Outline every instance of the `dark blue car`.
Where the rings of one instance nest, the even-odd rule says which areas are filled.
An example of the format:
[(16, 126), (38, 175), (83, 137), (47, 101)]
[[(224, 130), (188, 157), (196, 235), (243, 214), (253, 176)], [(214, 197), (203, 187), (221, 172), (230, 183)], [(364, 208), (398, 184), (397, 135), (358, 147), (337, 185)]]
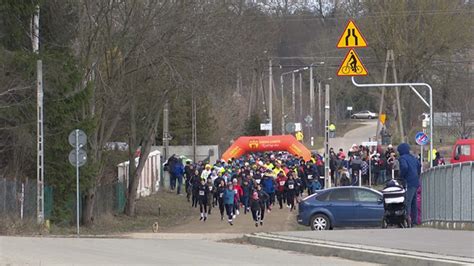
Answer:
[(310, 226), (312, 230), (327, 230), (336, 227), (375, 226), (380, 226), (384, 213), (383, 198), (381, 193), (375, 190), (369, 188), (349, 186), (347, 187), (339, 187), (322, 190), (305, 198), (299, 204), (297, 222), (303, 225)]

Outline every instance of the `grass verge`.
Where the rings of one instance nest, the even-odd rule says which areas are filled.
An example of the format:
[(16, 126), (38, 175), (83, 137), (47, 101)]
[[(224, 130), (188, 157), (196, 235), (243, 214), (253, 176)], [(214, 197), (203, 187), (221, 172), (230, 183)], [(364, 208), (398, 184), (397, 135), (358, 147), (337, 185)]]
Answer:
[[(171, 227), (187, 223), (192, 215), (196, 216), (196, 209), (190, 207), (190, 203), (187, 202), (185, 196), (178, 196), (174, 193), (165, 191), (161, 191), (153, 195), (138, 200), (136, 208), (137, 212), (135, 217), (130, 217), (123, 214), (114, 215), (112, 214), (105, 214), (97, 218), (92, 226), (87, 227), (81, 226), (80, 231), (82, 235), (113, 235), (131, 232), (152, 232), (152, 226), (154, 222), (159, 222), (160, 231)], [(76, 227), (74, 223), (69, 226), (59, 226), (52, 224), (49, 231), (41, 228), (34, 221), (26, 220), (22, 221), (8, 218), (4, 218), (0, 220), (0, 235), (72, 235), (76, 233)]]

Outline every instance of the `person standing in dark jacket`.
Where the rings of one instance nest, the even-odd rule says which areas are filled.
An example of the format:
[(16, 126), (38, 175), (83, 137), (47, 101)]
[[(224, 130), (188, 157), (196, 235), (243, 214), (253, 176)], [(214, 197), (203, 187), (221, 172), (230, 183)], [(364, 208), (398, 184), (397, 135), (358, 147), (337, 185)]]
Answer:
[(191, 180), (193, 176), (194, 168), (190, 161), (187, 161), (184, 169), (185, 181), (185, 188), (187, 201), (190, 202), (190, 198), (192, 194), (192, 184)]
[(308, 193), (308, 195), (310, 195), (314, 193), (313, 186), (314, 181), (319, 183), (319, 174), (318, 169), (316, 165), (311, 163), (308, 163), (306, 166), (305, 171), (305, 175)]
[(178, 159), (176, 163), (174, 165), (172, 170), (175, 178), (174, 181), (174, 187), (176, 184), (176, 180), (178, 181), (177, 188), (177, 194), (180, 195), (181, 195), (181, 189), (183, 180), (184, 170), (184, 166), (181, 159)]
[(410, 224), (417, 224), (418, 209), (417, 205), (416, 194), (417, 190), (420, 185), (419, 179), (421, 172), (421, 165), (419, 161), (410, 152), (410, 146), (406, 143), (401, 143), (397, 149), (400, 155), (399, 161), (400, 167), (400, 177), (405, 180), (406, 187), (407, 187), (405, 199), (405, 204), (407, 213), (411, 219), (410, 220)]
[(351, 182), (352, 186), (356, 186), (358, 182), (360, 176), (359, 172), (360, 173), (362, 166), (362, 161), (358, 155), (354, 155), (350, 163), (351, 171), (352, 171), (351, 176)]
[(175, 167), (175, 165), (178, 161), (178, 159), (174, 153), (172, 156), (170, 156), (165, 164), (165, 171), (166, 169), (169, 173), (170, 177), (170, 190), (174, 190), (176, 185), (176, 177), (174, 173)]

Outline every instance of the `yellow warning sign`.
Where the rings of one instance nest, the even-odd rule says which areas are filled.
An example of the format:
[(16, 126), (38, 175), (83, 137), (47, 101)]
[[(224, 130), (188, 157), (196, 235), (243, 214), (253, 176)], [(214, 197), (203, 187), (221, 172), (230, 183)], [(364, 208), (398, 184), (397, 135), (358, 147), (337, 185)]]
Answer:
[(366, 69), (354, 49), (350, 49), (342, 63), (337, 73), (338, 76), (366, 76), (368, 73)]
[(386, 114), (381, 114), (379, 119), (382, 124), (385, 125), (386, 119)]
[(337, 44), (337, 48), (358, 48), (367, 47), (367, 43), (365, 39), (360, 31), (354, 22), (354, 21), (350, 20), (349, 21)]
[(304, 136), (302, 132), (300, 131), (299, 131), (294, 135), (296, 135), (296, 139), (299, 141), (302, 141), (304, 138)]

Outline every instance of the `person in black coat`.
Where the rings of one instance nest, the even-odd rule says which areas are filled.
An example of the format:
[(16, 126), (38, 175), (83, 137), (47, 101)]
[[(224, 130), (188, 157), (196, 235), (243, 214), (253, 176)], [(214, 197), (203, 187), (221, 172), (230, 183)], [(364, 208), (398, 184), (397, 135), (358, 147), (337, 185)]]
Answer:
[(197, 207), (198, 203), (198, 188), (200, 184), (201, 180), (199, 171), (196, 169), (191, 179), (192, 193), (192, 207)]
[(262, 212), (262, 210), (259, 197), (257, 191), (254, 191), (250, 199), (250, 208), (252, 215), (253, 221), (255, 222), (255, 226), (258, 227), (261, 218)]
[(270, 197), (269, 196), (262, 188), (263, 187), (259, 184), (258, 184), (255, 192), (257, 192), (259, 201), (258, 200), (260, 207), (260, 217), (259, 221), (261, 226), (263, 226), (263, 222), (265, 214), (265, 209)]
[(191, 163), (190, 161), (187, 161), (184, 169), (185, 181), (185, 188), (187, 201), (190, 202), (190, 198), (192, 194), (192, 180), (191, 182), (194, 172), (194, 167)]
[(221, 221), (223, 220), (224, 216), (224, 212), (225, 208), (224, 204), (224, 200), (223, 196), (226, 189), (225, 181), (222, 178), (216, 189), (216, 193), (217, 197), (218, 206), (221, 216)]
[(287, 196), (287, 203), (289, 206), (291, 212), (295, 207), (295, 198), (298, 193), (298, 185), (294, 178), (294, 173), (290, 171), (289, 173), (288, 171), (288, 179), (285, 184), (285, 188)]
[(204, 179), (201, 179), (200, 185), (198, 187), (198, 200), (200, 208), (200, 211), (201, 215), (200, 220), (202, 220), (206, 221), (207, 219), (207, 211), (208, 193), (209, 191), (205, 181)]

